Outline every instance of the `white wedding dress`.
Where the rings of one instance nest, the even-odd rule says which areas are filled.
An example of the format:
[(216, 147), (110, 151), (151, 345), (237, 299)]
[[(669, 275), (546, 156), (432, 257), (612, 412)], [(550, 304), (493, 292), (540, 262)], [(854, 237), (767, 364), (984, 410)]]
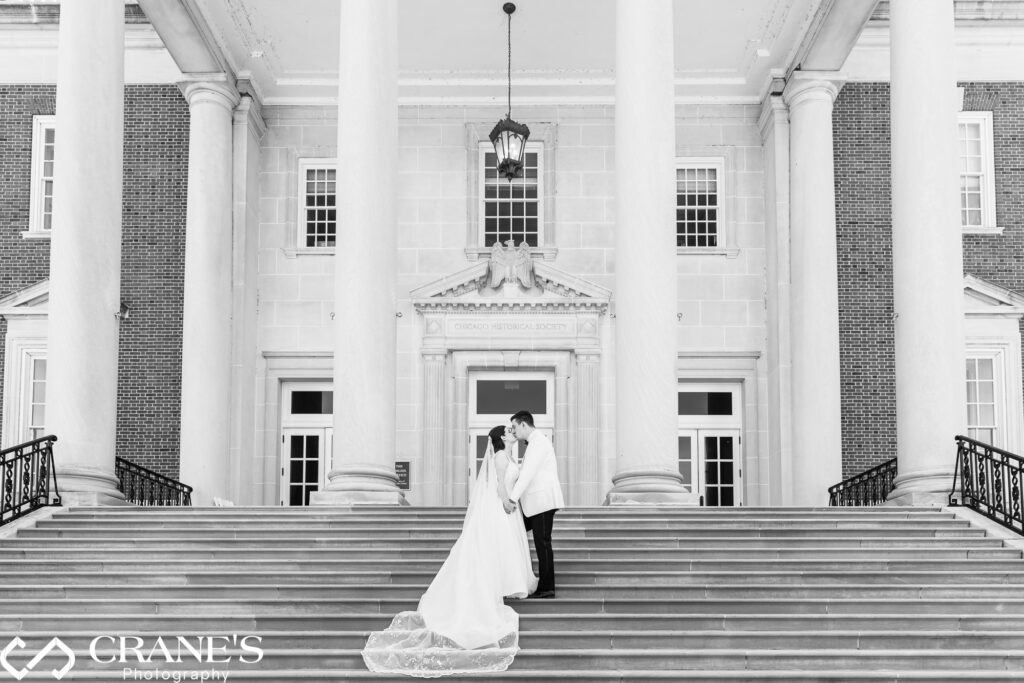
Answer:
[(365, 663), (371, 671), (431, 678), (452, 674), (505, 671), (518, 653), (518, 614), (502, 602), (505, 595), (522, 597), (536, 589), (537, 579), (533, 572), (522, 518), (518, 510), (509, 515), (503, 509), (495, 460), (503, 457), (509, 465), (502, 467), (501, 488), (510, 489), (518, 473), (518, 466), (502, 451), (495, 455), (489, 446), (478, 474), (460, 535), (444, 563), (419, 602), (417, 610), (398, 613), (387, 630), (371, 633), (362, 652)]

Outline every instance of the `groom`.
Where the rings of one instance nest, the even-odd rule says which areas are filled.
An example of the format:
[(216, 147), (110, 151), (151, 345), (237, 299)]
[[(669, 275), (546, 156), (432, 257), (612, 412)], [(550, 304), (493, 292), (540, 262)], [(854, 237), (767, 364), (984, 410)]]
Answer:
[(529, 411), (520, 411), (511, 417), (513, 437), (529, 442), (518, 478), (504, 505), (506, 512), (513, 513), (520, 502), (527, 525), (533, 533), (539, 568), (539, 580), (537, 590), (528, 598), (555, 598), (555, 574), (551, 538), (553, 519), (556, 511), (565, 506), (557, 471), (557, 465), (552, 444), (546, 435), (535, 429), (533, 417)]

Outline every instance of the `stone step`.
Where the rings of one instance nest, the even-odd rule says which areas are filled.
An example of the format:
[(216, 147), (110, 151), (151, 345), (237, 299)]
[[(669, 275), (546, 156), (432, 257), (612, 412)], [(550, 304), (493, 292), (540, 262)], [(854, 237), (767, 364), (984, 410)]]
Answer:
[[(520, 650), (511, 668), (515, 670), (556, 671), (571, 669), (636, 669), (709, 671), (746, 669), (765, 670), (793, 669), (826, 672), (837, 669), (890, 671), (903, 670), (940, 672), (953, 671), (971, 672), (981, 669), (1012, 670), (1024, 677), (1024, 650), (1014, 650), (994, 652), (983, 650), (959, 650), (951, 652), (928, 650), (785, 650), (723, 649), (719, 650), (683, 649), (594, 649), (534, 650), (525, 648)], [(275, 650), (265, 649), (259, 664), (245, 664), (238, 661), (240, 655), (251, 657), (251, 653), (229, 646), (221, 656), (232, 658), (232, 662), (216, 666), (217, 670), (243, 673), (270, 668), (280, 670), (300, 670), (321, 669), (358, 670), (365, 667), (359, 649), (331, 649), (313, 650), (305, 648)], [(116, 650), (97, 647), (96, 654), (101, 661), (94, 660), (88, 651), (77, 652), (76, 671), (96, 670), (121, 672), (122, 664), (112, 665), (103, 660), (119, 656)], [(132, 663), (132, 668), (144, 671), (170, 668), (161, 656), (158, 662)], [(30, 657), (29, 653), (18, 657), (7, 656), (12, 666), (22, 667)], [(193, 660), (183, 668), (206, 668)]]
[[(64, 566), (25, 567), (12, 563), (10, 569), (0, 564), (0, 572), (7, 587), (40, 583), (40, 571), (46, 571), (46, 585), (141, 585), (145, 586), (258, 584), (319, 586), (365, 584), (408, 584), (429, 585), (441, 563), (431, 570), (417, 571), (403, 568), (356, 571), (343, 568), (336, 571), (299, 571), (276, 569), (261, 571), (228, 565), (222, 570), (211, 570), (206, 563), (195, 563), (195, 569), (178, 568), (173, 571), (161, 571), (165, 565), (153, 562), (153, 571), (126, 571), (106, 565), (68, 563)], [(1003, 571), (916, 572), (812, 571), (732, 571), (705, 572), (687, 571), (565, 571), (559, 566), (558, 581), (567, 585), (688, 585), (695, 586), (728, 584), (739, 585), (848, 585), (853, 584), (914, 586), (958, 584), (966, 588), (981, 585), (1008, 587), (1024, 585), (1024, 566), (1015, 572)]]
[[(385, 537), (350, 537), (319, 534), (304, 538), (300, 534), (276, 536), (243, 535), (164, 536), (152, 534), (93, 535), (30, 530), (21, 531), (15, 540), (6, 542), (3, 547), (45, 547), (49, 544), (64, 547), (129, 548), (156, 548), (170, 546), (181, 549), (210, 547), (261, 548), (288, 548), (300, 545), (307, 547), (362, 548), (404, 550), (407, 544), (400, 543), (405, 540), (419, 548), (430, 548), (446, 552), (454, 545), (457, 535), (434, 537), (406, 532)], [(551, 538), (556, 549), (582, 548), (624, 550), (671, 548), (700, 549), (704, 548), (738, 550), (742, 549), (861, 548), (885, 549), (890, 548), (946, 549), (998, 549), (1004, 547), (1001, 540), (984, 536), (961, 538), (911, 537), (850, 538), (820, 537), (687, 537), (683, 536), (635, 537), (569, 536), (555, 532)]]
[[(997, 631), (1024, 636), (1024, 615), (988, 613), (975, 615), (949, 614), (731, 614), (694, 610), (685, 614), (627, 613), (525, 613), (520, 616), (521, 632), (553, 630), (583, 632), (602, 630), (734, 632), (849, 631), (863, 633), (882, 631), (915, 632), (925, 634), (935, 631), (958, 632)], [(131, 633), (168, 633), (203, 629), (207, 631), (257, 634), (278, 630), (368, 631), (385, 629), (394, 615), (374, 612), (306, 614), (296, 613), (195, 615), (187, 613), (135, 614), (130, 619)], [(0, 615), (0, 631), (65, 633), (80, 630), (109, 634), (125, 634), (125, 615), (106, 612), (72, 614), (62, 613), (11, 612), (5, 609)]]
[[(149, 553), (143, 556), (130, 553), (111, 554), (99, 551), (86, 550), (77, 552), (37, 551), (0, 560), (0, 573), (80, 573), (127, 572), (158, 573), (162, 570), (184, 573), (211, 571), (226, 573), (238, 571), (263, 575), (269, 572), (276, 575), (293, 572), (333, 575), (348, 572), (422, 572), (432, 577), (442, 565), (443, 557), (422, 560), (394, 559), (327, 559), (323, 560), (281, 559), (264, 559), (265, 553), (244, 553), (244, 557), (222, 558), (216, 553), (190, 553), (191, 559), (182, 559), (179, 552)], [(616, 559), (572, 559), (559, 552), (557, 563), (559, 577), (573, 572), (592, 574), (596, 572), (613, 572), (628, 575), (644, 572), (667, 572), (727, 574), (773, 571), (799, 575), (804, 572), (836, 572), (844, 574), (864, 572), (887, 573), (924, 572), (955, 576), (1014, 575), (1021, 571), (1022, 564), (1019, 557), (1006, 560), (983, 559), (935, 560), (912, 559), (871, 561), (859, 560), (758, 559), (644, 560), (640, 566), (635, 557)]]
[[(679, 614), (697, 611), (737, 614), (966, 614), (977, 615), (994, 613), (1024, 615), (1024, 597), (1003, 597), (995, 598), (888, 598), (884, 599), (840, 598), (760, 598), (740, 599), (718, 598), (681, 599), (669, 598), (559, 598), (552, 600), (523, 600), (515, 602), (515, 610), (521, 614), (565, 612), (585, 614), (602, 612)], [(200, 599), (180, 598), (7, 598), (0, 605), (0, 615), (19, 613), (56, 614), (117, 613), (125, 615), (154, 614), (192, 614), (197, 617), (209, 615), (264, 614), (329, 614), (347, 612), (394, 614), (415, 609), (419, 596), (405, 599), (388, 597), (340, 598), (321, 596), (313, 599), (295, 598), (208, 598)]]
[[(171, 527), (155, 527), (141, 525), (121, 527), (78, 527), (50, 526), (20, 530), (16, 539), (57, 537), (66, 538), (143, 539), (186, 538), (194, 540), (219, 539), (224, 538), (282, 540), (350, 539), (354, 541), (379, 540), (436, 539), (454, 543), (462, 527), (440, 528), (414, 527), (400, 528), (379, 526), (360, 529), (343, 527), (301, 528), (245, 528), (232, 531), (229, 537), (222, 524), (207, 528)], [(780, 540), (826, 538), (837, 540), (896, 539), (915, 539), (974, 540), (987, 538), (983, 529), (953, 528), (906, 527), (893, 525), (875, 529), (849, 528), (817, 529), (729, 529), (692, 527), (682, 528), (621, 528), (611, 529), (559, 526), (553, 532), (554, 539), (585, 539), (616, 540), (637, 539), (654, 540), (665, 538), (752, 540), (757, 539), (776, 539)]]
[[(1021, 560), (1021, 551), (1013, 548), (939, 548), (927, 546), (911, 546), (899, 548), (874, 548), (869, 546), (840, 548), (756, 548), (734, 549), (716, 547), (700, 548), (644, 548), (642, 555), (643, 567), (653, 569), (651, 563), (660, 560), (668, 561), (672, 568), (678, 568), (687, 562), (741, 560), (761, 562), (773, 560), (824, 561), (840, 560), (882, 563), (915, 560), (926, 557), (933, 561), (975, 560), (980, 562), (1002, 560)], [(215, 557), (228, 564), (241, 560), (277, 560), (299, 568), (309, 568), (310, 562), (347, 561), (403, 562), (414, 560), (441, 562), (448, 556), (449, 548), (403, 548), (399, 547), (346, 549), (333, 547), (243, 548), (207, 546), (196, 548), (157, 544), (153, 547), (128, 544), (110, 544), (98, 547), (94, 544), (79, 544), (77, 549), (89, 552), (101, 561), (134, 561), (192, 558), (196, 560)], [(624, 548), (566, 548), (555, 546), (558, 566), (567, 561), (589, 560), (608, 561), (631, 561), (634, 567), (638, 561), (637, 550)], [(33, 553), (47, 553), (49, 557), (83, 557), (63, 551), (62, 542), (37, 540), (11, 551), (13, 555), (0, 550), (0, 561), (42, 556)]]
[[(814, 519), (802, 520), (758, 521), (737, 519), (729, 521), (699, 519), (646, 521), (627, 518), (589, 521), (578, 519), (558, 518), (558, 528), (585, 529), (615, 529), (730, 530), (754, 532), (765, 529), (774, 531), (797, 530), (870, 530), (877, 531), (895, 529), (922, 530), (933, 534), (936, 529), (984, 532), (973, 527), (965, 520), (944, 518), (940, 520), (876, 520), (870, 521), (842, 520), (826, 521)], [(460, 530), (463, 519), (416, 520), (398, 524), (391, 520), (338, 518), (333, 520), (320, 520), (311, 518), (265, 521), (248, 520), (242, 517), (229, 520), (173, 518), (156, 520), (137, 518), (108, 520), (101, 516), (89, 519), (63, 516), (38, 521), (34, 528), (95, 529), (183, 529), (190, 531), (201, 529), (222, 530), (228, 521), (233, 525), (248, 522), (247, 528), (275, 530), (375, 530), (399, 527)]]
[[(520, 648), (537, 650), (566, 649), (709, 649), (799, 650), (820, 649), (867, 650), (938, 650), (952, 648), (975, 650), (1020, 650), (1022, 642), (1020, 633), (995, 631), (934, 631), (909, 633), (897, 630), (861, 631), (796, 631), (780, 632), (756, 631), (711, 632), (702, 630), (601, 630), (587, 631), (522, 630), (519, 639)], [(262, 631), (258, 634), (204, 631), (171, 631), (145, 635), (134, 630), (126, 643), (135, 644), (131, 636), (142, 637), (151, 647), (158, 638), (174, 649), (179, 636), (194, 645), (204, 638), (212, 636), (258, 636), (260, 646), (269, 649), (362, 649), (371, 629), (337, 631), (318, 630)], [(0, 632), (0, 643), (19, 635), (29, 648), (45, 645), (55, 635), (73, 649), (87, 651), (93, 641), (110, 647), (111, 638), (120, 636), (100, 631), (36, 631)]]
[[(589, 516), (623, 516), (649, 517), (687, 515), (739, 515), (763, 518), (770, 517), (800, 515), (811, 516), (830, 515), (904, 517), (918, 515), (940, 515), (953, 516), (951, 512), (930, 507), (877, 506), (871, 507), (794, 506), (760, 507), (752, 506), (730, 507), (709, 507), (625, 506), (570, 506), (560, 510), (559, 514)], [(466, 510), (464, 506), (381, 506), (373, 505), (296, 507), (274, 506), (231, 506), (225, 507), (192, 505), (184, 507), (172, 506), (113, 506), (101, 508), (86, 506), (69, 506), (61, 508), (62, 512), (103, 515), (146, 514), (230, 515), (241, 514), (256, 516), (328, 514), (392, 516), (440, 515), (463, 516)]]
[[(919, 599), (930, 600), (967, 599), (1001, 600), (1008, 590), (1003, 585), (942, 585), (902, 586), (867, 584), (784, 585), (780, 584), (746, 585), (718, 585), (572, 584), (560, 579), (558, 597), (574, 600), (627, 600), (634, 599), (657, 600), (823, 600), (848, 600)], [(0, 588), (0, 600), (66, 599), (70, 600), (112, 598), (144, 600), (148, 598), (195, 601), (233, 599), (241, 601), (278, 600), (303, 600), (313, 602), (324, 596), (336, 599), (374, 600), (385, 594), (390, 599), (418, 600), (428, 586), (427, 582), (412, 584), (355, 584), (327, 583), (320, 585), (300, 585), (273, 583), (239, 585), (223, 584), (154, 585), (150, 584), (133, 585), (87, 584), (59, 585), (44, 584), (6, 585)]]

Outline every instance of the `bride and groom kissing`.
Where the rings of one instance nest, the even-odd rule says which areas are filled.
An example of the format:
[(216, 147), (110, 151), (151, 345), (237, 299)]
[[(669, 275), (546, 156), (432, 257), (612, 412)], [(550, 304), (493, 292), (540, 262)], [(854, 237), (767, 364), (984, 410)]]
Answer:
[[(556, 510), (565, 507), (552, 443), (544, 433), (536, 429), (532, 414), (521, 410), (511, 417), (511, 426), (498, 425), (489, 431), (487, 450), (477, 474), (461, 532), (449, 554), (414, 610), (399, 613), (386, 630), (371, 633), (362, 654), (370, 671), (432, 677), (450, 674), (506, 670), (518, 651), (519, 615), (504, 602), (504, 598), (555, 598), (555, 577), (551, 533)], [(540, 577), (533, 574), (526, 529), (532, 530)], [(514, 445), (519, 439), (528, 443), (521, 466), (514, 455)]]

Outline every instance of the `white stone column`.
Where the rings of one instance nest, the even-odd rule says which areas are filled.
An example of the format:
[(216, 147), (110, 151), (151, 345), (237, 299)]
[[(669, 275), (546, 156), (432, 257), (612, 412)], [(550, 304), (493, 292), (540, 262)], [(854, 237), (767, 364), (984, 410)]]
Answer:
[(312, 497), (314, 504), (344, 504), (353, 503), (406, 504), (394, 470), (396, 447), (396, 320), (397, 228), (395, 207), (397, 178), (397, 0), (342, 0), (339, 38), (338, 181), (339, 231), (335, 258), (334, 421), (333, 467), (326, 490)]
[(99, 0), (87, 3), (62, 1), (59, 31), (53, 233), (51, 242), (47, 403), (47, 430), (60, 438), (54, 450), (59, 488), (65, 504), (102, 504), (123, 501), (114, 472), (116, 441), (119, 318), (122, 211), (124, 102), (124, 3), (120, 0)]
[(845, 79), (834, 73), (806, 72), (793, 72), (784, 92), (784, 98), (789, 107), (790, 131), (790, 305), (792, 365), (792, 503), (796, 505), (827, 505), (827, 488), (842, 479), (842, 447), (837, 252), (832, 124), (833, 103)]
[(684, 489), (677, 465), (676, 284), (677, 274), (674, 211), (674, 175), (675, 133), (673, 13), (671, 0), (647, 0), (640, 2), (616, 1), (616, 102), (615, 115), (616, 195), (615, 310), (616, 420), (616, 472), (605, 504), (657, 503), (682, 504), (697, 499)]
[(953, 3), (926, 0), (902, 0), (890, 4), (893, 276), (895, 321), (895, 355), (898, 474), (890, 501), (899, 504), (945, 504), (955, 462), (954, 436), (966, 430), (962, 239), (957, 168)]
[(181, 434), (180, 441), (180, 481), (194, 487), (193, 505), (211, 505), (213, 496), (228, 498), (231, 412), (232, 284), (233, 110), (238, 101), (238, 94), (223, 82), (194, 82), (183, 89), (190, 108), (189, 171), (187, 200), (183, 319)]

